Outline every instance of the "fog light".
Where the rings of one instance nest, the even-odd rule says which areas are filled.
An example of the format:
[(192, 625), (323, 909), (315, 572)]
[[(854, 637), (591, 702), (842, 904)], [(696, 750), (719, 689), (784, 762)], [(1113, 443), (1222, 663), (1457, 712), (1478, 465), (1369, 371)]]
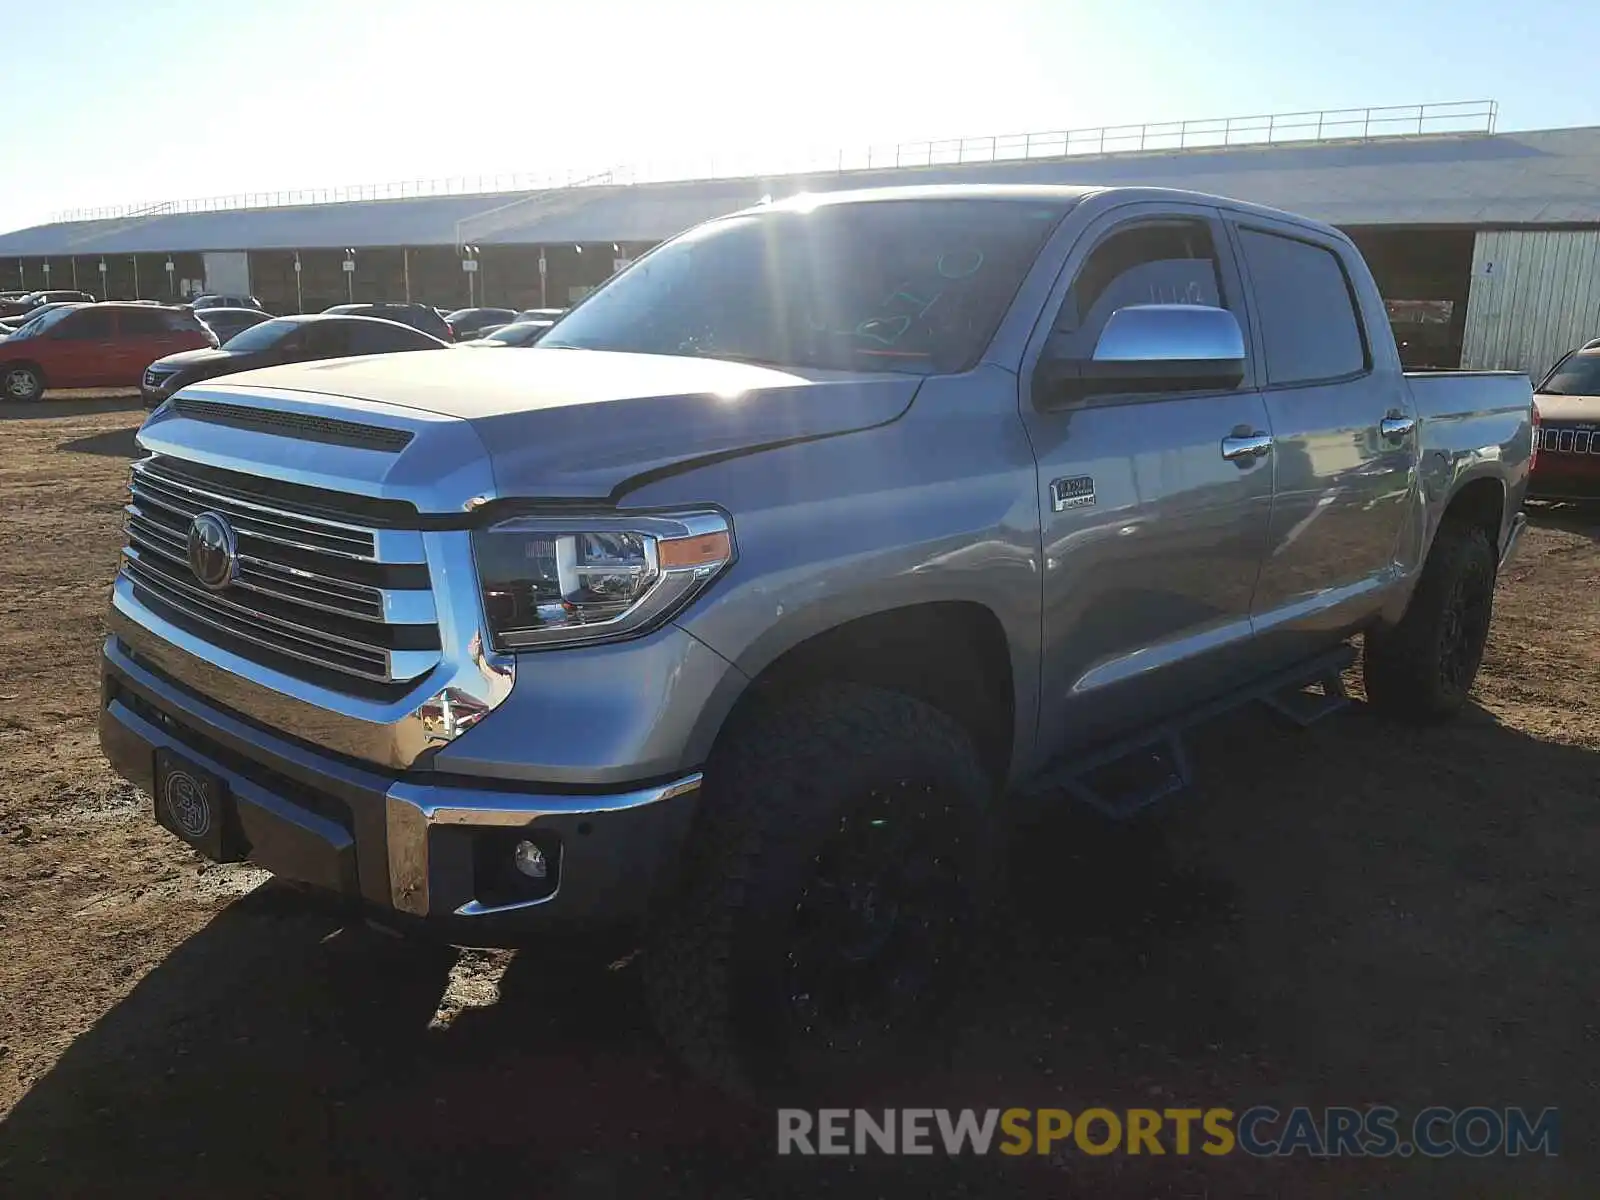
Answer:
[(545, 854), (537, 844), (528, 840), (521, 840), (514, 846), (513, 861), (518, 872), (527, 877), (535, 879), (545, 879), (548, 873), (548, 866)]

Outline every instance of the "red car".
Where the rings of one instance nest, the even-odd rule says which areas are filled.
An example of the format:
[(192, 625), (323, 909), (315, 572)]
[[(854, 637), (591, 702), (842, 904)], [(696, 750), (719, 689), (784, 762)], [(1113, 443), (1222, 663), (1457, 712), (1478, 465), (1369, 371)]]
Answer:
[(153, 361), (179, 351), (217, 346), (217, 338), (192, 313), (172, 307), (127, 303), (102, 303), (65, 306), (46, 312), (0, 342), (0, 399), (16, 403), (38, 400), (48, 388), (139, 388), (145, 368)]
[(1527, 494), (1530, 499), (1600, 501), (1600, 341), (1565, 355), (1538, 386), (1534, 397), (1537, 446)]

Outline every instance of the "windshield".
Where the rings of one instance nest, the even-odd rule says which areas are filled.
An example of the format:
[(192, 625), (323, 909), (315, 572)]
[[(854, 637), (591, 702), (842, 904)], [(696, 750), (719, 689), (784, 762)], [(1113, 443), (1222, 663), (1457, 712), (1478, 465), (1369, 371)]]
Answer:
[(1600, 352), (1578, 352), (1570, 354), (1558, 364), (1538, 390), (1541, 394), (1587, 396), (1600, 395)]
[(278, 319), (263, 322), (244, 329), (223, 343), (224, 348), (236, 351), (253, 351), (267, 349), (275, 346), (300, 326), (300, 322)]
[(15, 337), (35, 336), (55, 325), (76, 310), (72, 305), (53, 308), (28, 320), (16, 330)]
[(1063, 202), (1025, 202), (1008, 199), (895, 200), (823, 206), (812, 211), (775, 210), (716, 221), (663, 246), (588, 297), (541, 340), (539, 346), (730, 358), (784, 366), (942, 373), (967, 369), (981, 354), (1042, 244), (1068, 208)]

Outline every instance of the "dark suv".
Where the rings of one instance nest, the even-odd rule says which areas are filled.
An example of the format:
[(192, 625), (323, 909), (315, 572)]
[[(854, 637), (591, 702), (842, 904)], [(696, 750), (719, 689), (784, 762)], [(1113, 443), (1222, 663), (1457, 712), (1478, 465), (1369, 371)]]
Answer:
[(24, 315), (45, 304), (54, 303), (92, 303), (96, 299), (92, 294), (76, 290), (50, 290), (32, 292), (13, 298), (0, 300), (0, 317)]
[(365, 316), (378, 318), (405, 324), (448, 342), (456, 341), (455, 332), (449, 322), (434, 309), (421, 303), (375, 302), (336, 305), (324, 310), (326, 314)]

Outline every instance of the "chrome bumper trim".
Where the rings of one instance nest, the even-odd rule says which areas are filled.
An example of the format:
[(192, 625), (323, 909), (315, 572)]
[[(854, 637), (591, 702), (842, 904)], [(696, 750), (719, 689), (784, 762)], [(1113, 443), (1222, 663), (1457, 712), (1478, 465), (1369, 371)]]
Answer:
[[(661, 803), (699, 790), (703, 775), (697, 772), (668, 783), (620, 793), (597, 795), (547, 795), (447, 788), (397, 781), (386, 795), (386, 825), (391, 902), (398, 912), (426, 916), (430, 908), (428, 834), (432, 826), (462, 826), (492, 828), (531, 827), (543, 818), (581, 816), (630, 811)], [(560, 891), (560, 880), (550, 895), (520, 903), (490, 907), (472, 901), (454, 910), (457, 916), (480, 916), (543, 905), (555, 899)]]
[(114, 587), (108, 628), (125, 646), (176, 681), (221, 705), (292, 737), (389, 769), (408, 769), (425, 751), (452, 741), (501, 704), (511, 692), (515, 677), (515, 658), (489, 649), (468, 532), (451, 531), (422, 534), (434, 581), (442, 659), (404, 695), (393, 700), (374, 700), (338, 692), (272, 669), (203, 640), (155, 613), (136, 597), (132, 579), (120, 573)]
[(1520, 512), (1513, 515), (1511, 525), (1499, 562), (1499, 569), (1503, 570), (1515, 555), (1520, 540), (1527, 526), (1527, 518), (1524, 513)]

